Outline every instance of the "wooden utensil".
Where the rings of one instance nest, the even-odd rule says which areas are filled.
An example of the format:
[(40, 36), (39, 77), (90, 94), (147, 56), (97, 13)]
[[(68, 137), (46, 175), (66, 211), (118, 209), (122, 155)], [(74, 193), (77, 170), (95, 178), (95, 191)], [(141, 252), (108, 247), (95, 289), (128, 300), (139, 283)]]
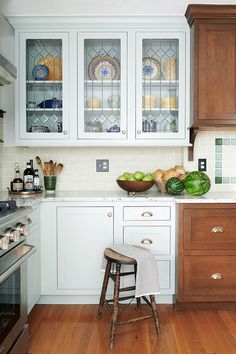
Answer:
[(50, 170), (49, 169), (49, 174), (52, 175), (53, 175), (53, 160), (51, 160), (48, 162), (49, 166)]
[(44, 173), (42, 162), (39, 156), (36, 156), (36, 161), (38, 164), (38, 166), (39, 164), (43, 173)]
[(61, 172), (63, 168), (63, 164), (59, 163), (56, 167), (55, 175), (61, 174), (59, 173)]
[(44, 162), (44, 169), (45, 175), (50, 175), (50, 168), (51, 170), (50, 163), (48, 162)]

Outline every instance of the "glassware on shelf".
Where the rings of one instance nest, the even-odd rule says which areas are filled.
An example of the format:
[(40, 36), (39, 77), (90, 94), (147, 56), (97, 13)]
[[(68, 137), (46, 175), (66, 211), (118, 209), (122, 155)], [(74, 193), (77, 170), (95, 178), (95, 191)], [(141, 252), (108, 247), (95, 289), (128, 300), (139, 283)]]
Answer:
[(112, 95), (108, 97), (107, 101), (110, 108), (120, 108), (120, 96), (116, 95)]
[(87, 99), (87, 108), (100, 108), (101, 106), (101, 100), (95, 97), (91, 97)]

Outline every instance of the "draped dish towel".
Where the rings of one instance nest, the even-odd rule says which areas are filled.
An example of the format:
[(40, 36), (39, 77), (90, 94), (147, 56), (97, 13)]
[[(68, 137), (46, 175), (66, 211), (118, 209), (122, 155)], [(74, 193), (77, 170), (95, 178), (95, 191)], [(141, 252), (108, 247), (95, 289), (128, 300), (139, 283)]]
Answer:
[[(136, 286), (135, 297), (148, 296), (146, 295), (158, 294), (160, 293), (159, 288), (159, 283), (157, 267), (155, 259), (152, 253), (147, 249), (143, 247), (133, 245), (125, 244), (119, 244), (117, 245), (113, 245), (109, 248), (118, 253), (125, 256), (130, 257), (135, 259), (137, 263), (137, 267)], [(102, 264), (102, 270), (105, 271), (107, 261), (104, 257)]]

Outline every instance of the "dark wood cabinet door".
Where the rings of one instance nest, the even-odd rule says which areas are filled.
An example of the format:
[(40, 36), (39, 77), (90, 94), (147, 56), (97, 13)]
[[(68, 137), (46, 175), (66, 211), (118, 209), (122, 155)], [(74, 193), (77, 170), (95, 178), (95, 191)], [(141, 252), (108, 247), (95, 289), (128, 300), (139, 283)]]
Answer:
[(195, 94), (194, 125), (199, 126), (224, 126), (236, 124), (236, 24), (222, 23), (204, 23), (198, 22), (195, 27), (195, 47), (194, 51), (195, 65)]

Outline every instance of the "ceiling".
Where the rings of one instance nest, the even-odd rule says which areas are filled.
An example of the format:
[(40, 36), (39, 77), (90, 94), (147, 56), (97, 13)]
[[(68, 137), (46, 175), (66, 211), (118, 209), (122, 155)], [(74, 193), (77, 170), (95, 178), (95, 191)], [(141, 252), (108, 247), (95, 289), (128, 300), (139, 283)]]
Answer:
[(213, 0), (204, 1), (194, 0), (149, 0), (99, 0), (101, 1), (93, 0), (42, 0), (38, 1), (26, 0), (0, 0), (0, 12), (5, 15), (52, 15), (67, 15), (72, 14), (74, 15), (87, 14), (150, 14), (183, 15), (188, 3), (207, 3), (212, 4), (216, 3), (229, 4), (236, 4), (236, 0), (221, 1)]

